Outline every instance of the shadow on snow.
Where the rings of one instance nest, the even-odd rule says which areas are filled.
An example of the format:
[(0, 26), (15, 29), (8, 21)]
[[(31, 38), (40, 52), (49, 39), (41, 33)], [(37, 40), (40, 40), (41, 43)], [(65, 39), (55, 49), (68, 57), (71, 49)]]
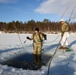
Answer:
[(15, 50), (19, 50), (21, 48), (9, 48), (11, 49), (0, 50), (0, 55), (2, 53), (9, 52)]
[(69, 44), (69, 48), (73, 46), (72, 45), (76, 44), (76, 40), (75, 40)]
[[(57, 62), (55, 66), (51, 67), (50, 70), (49, 75), (74, 75), (74, 67), (70, 65), (73, 65), (69, 62), (73, 61), (74, 62), (73, 60), (74, 56), (74, 54), (71, 54), (70, 57), (64, 60)], [(46, 75), (47, 75), (47, 71), (43, 74)], [(75, 61), (74, 65), (76, 63)]]

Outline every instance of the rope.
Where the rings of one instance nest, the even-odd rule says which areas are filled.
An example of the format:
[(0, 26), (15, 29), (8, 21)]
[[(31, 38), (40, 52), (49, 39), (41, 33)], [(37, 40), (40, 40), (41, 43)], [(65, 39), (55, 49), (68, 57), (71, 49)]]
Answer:
[(13, 26), (15, 29), (17, 33), (19, 40), (21, 44), (20, 45), (24, 48), (20, 37), (18, 33), (18, 31), (16, 27), (17, 26)]
[[(60, 19), (62, 19), (62, 18), (68, 9), (70, 7), (67, 7), (65, 11), (63, 13)], [(58, 35), (55, 40), (54, 40), (49, 43), (52, 43), (57, 40), (57, 38), (60, 36)]]
[(60, 19), (62, 19), (62, 18), (67, 10), (68, 10), (69, 7), (67, 7), (65, 11), (63, 13)]
[(47, 75), (49, 75), (49, 71), (50, 69), (51, 63), (58, 49), (60, 43), (62, 39), (62, 36), (61, 38), (55, 51), (48, 63), (48, 71)]
[[(49, 75), (49, 74), (51, 63), (58, 49), (60, 43), (63, 37), (62, 36), (59, 42), (58, 41), (58, 46), (56, 48), (54, 53), (48, 63), (48, 70), (47, 75)], [(68, 8), (63, 12), (63, 13), (60, 19), (61, 19), (67, 10)], [(54, 42), (56, 40), (55, 38)], [(75, 8), (75, 7), (74, 6), (74, 8)], [(74, 10), (74, 9), (73, 8), (73, 10)], [(72, 11), (72, 13), (73, 13), (73, 12)], [(58, 36), (59, 36), (59, 35), (58, 34)], [(58, 38), (58, 37), (57, 36), (57, 38)]]
[(76, 6), (76, 3), (75, 6), (74, 6), (70, 15), (70, 17), (68, 21), (68, 24), (70, 22), (72, 17), (71, 17), (73, 13)]
[(60, 34), (59, 34), (54, 40), (49, 43), (50, 44), (57, 40)]

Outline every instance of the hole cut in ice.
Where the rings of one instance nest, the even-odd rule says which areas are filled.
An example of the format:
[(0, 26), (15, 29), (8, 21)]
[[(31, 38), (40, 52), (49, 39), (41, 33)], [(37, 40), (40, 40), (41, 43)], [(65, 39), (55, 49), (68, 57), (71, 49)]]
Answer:
[(34, 58), (35, 56), (34, 55), (29, 53), (25, 53), (25, 54), (20, 55), (13, 58), (9, 60), (5, 61), (0, 64), (5, 65), (7, 65), (11, 67), (18, 68), (26, 69), (31, 70), (37, 70), (41, 68), (41, 67), (46, 65), (51, 57), (52, 56), (45, 55), (41, 55), (41, 59), (39, 59), (37, 58), (36, 62)]

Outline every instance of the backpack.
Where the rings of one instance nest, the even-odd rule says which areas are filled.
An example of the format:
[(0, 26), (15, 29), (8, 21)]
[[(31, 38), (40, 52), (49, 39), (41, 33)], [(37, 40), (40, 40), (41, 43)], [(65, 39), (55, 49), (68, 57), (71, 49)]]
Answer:
[(43, 33), (42, 34), (43, 38), (44, 36), (44, 40), (47, 40), (47, 35)]

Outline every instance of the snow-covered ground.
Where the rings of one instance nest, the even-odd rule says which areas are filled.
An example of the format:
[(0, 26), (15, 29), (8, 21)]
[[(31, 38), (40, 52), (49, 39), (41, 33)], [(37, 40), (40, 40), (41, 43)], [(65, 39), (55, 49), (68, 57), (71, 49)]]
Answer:
[[(2, 62), (12, 58), (16, 56), (27, 52), (29, 53), (33, 53), (32, 41), (27, 40), (26, 38), (27, 36), (31, 36), (31, 34), (16, 34), (18, 33), (10, 34), (0, 33), (0, 62)], [(57, 50), (57, 52), (53, 59), (53, 60), (50, 67), (50, 74), (48, 75), (76, 75), (76, 33), (70, 33), (70, 37), (68, 38), (69, 46), (72, 50), (73, 48), (73, 51), (67, 52), (66, 52), (62, 50)], [(41, 69), (37, 70), (23, 70), (22, 68), (18, 69), (18, 68), (9, 67), (6, 65), (0, 65), (0, 75), (47, 75), (48, 67), (49, 66), (42, 66)], [(54, 52), (57, 46), (60, 39), (60, 33), (58, 34), (47, 34), (47, 40), (44, 41), (44, 46), (43, 44), (44, 51), (43, 53), (50, 55), (52, 55)], [(23, 42), (26, 41), (25, 43)]]

